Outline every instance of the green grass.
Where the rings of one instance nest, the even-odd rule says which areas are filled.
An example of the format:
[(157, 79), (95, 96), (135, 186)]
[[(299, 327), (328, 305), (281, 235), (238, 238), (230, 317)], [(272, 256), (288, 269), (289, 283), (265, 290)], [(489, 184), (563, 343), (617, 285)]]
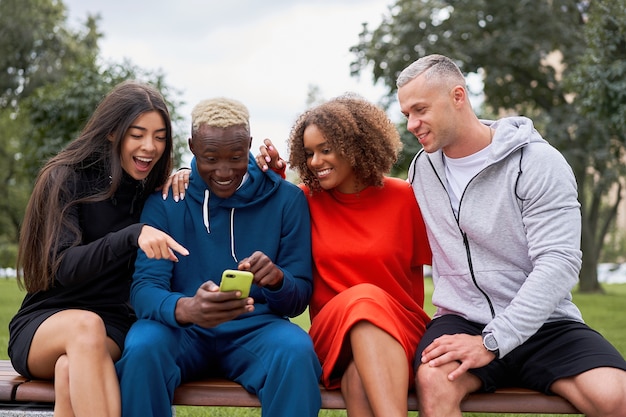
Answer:
[[(615, 284), (611, 285), (604, 285), (605, 294), (586, 294), (574, 293), (574, 300), (581, 310), (586, 322), (605, 336), (622, 354), (626, 357), (626, 317), (623, 313), (623, 306), (626, 299), (626, 284)], [(8, 323), (19, 307), (24, 294), (18, 290), (15, 279), (1, 279), (0, 284), (0, 359), (7, 359)], [(199, 407), (177, 407), (176, 413), (177, 417), (198, 417), (202, 416), (221, 417), (257, 417), (261, 415), (260, 409), (254, 408), (231, 408), (215, 407), (210, 409)], [(434, 307), (429, 303), (432, 292), (432, 280), (426, 279), (426, 304), (425, 309), (431, 316), (434, 312)], [(310, 325), (308, 311), (292, 320), (307, 330)], [(318, 416), (325, 417), (343, 417), (347, 415), (343, 410), (322, 410)], [(469, 417), (496, 416), (492, 414), (465, 414)], [(417, 416), (417, 412), (410, 412), (409, 416), (413, 417)]]
[(19, 308), (25, 293), (19, 291), (16, 280), (14, 279), (0, 279), (0, 359), (8, 359), (7, 349), (8, 343), (8, 324)]

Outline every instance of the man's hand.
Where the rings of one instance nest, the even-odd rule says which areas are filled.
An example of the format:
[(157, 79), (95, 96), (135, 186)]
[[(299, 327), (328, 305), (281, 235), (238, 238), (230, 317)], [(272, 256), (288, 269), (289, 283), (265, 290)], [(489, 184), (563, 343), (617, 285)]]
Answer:
[(155, 259), (168, 259), (175, 262), (179, 261), (173, 251), (175, 251), (184, 256), (190, 255), (189, 254), (188, 250), (181, 245), (166, 233), (151, 226), (144, 225), (141, 230), (138, 240), (138, 245), (145, 253), (148, 258)]
[(244, 259), (239, 263), (238, 268), (240, 270), (246, 270), (252, 272), (254, 275), (254, 283), (261, 287), (267, 287), (274, 290), (281, 287), (284, 276), (283, 271), (274, 264), (269, 257), (262, 252), (256, 251), (250, 256)]
[(256, 155), (256, 160), (257, 164), (262, 171), (266, 171), (271, 168), (272, 170), (279, 171), (283, 170), (286, 166), (285, 160), (281, 159), (279, 153), (273, 145), (270, 139), (265, 139), (264, 144), (259, 147), (260, 154)]
[(250, 297), (243, 299), (238, 299), (238, 292), (220, 292), (219, 287), (213, 281), (207, 281), (200, 286), (193, 297), (182, 297), (177, 303), (175, 311), (176, 320), (181, 324), (195, 324), (205, 328), (211, 328), (235, 318), (242, 314), (254, 311), (254, 300)]
[(482, 336), (473, 336), (465, 334), (457, 334), (453, 335), (444, 335), (434, 340), (422, 353), (421, 362), (432, 367), (441, 366), (453, 362), (458, 362), (459, 366), (447, 376), (450, 381), (455, 380), (469, 369), (478, 368), (486, 365), (496, 358), (494, 353), (488, 351), (484, 346), (482, 342)]

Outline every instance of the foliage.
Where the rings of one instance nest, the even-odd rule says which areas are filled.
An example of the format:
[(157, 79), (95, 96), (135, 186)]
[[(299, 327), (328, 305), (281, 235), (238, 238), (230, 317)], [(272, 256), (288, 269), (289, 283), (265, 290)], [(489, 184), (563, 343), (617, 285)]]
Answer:
[[(23, 166), (21, 162), (21, 147), (23, 141), (20, 137), (23, 131), (23, 117), (19, 117), (10, 109), (0, 109), (0, 159), (3, 168), (0, 172), (0, 193), (3, 197), (0, 201), (0, 246), (0, 252), (6, 254), (11, 251), (10, 247), (16, 244), (18, 237), (18, 225), (20, 224), (24, 209), (29, 196), (32, 183), (27, 180), (23, 174)], [(14, 266), (15, 262), (2, 256), (0, 260), (0, 266)]]
[[(583, 203), (583, 214), (586, 220), (583, 224), (583, 253), (595, 259), (601, 259), (604, 246), (608, 242), (606, 236), (612, 226), (626, 181), (626, 168), (624, 164), (626, 133), (626, 0), (594, 2), (588, 13), (584, 32), (587, 48), (565, 81), (570, 90), (576, 92), (576, 99), (573, 104), (581, 116), (575, 130), (576, 140), (585, 143), (585, 154), (579, 154), (581, 161), (577, 177), (580, 185), (580, 198)], [(582, 274), (588, 273), (585, 269), (592, 268), (591, 263), (587, 263), (583, 268)], [(607, 203), (607, 190), (611, 192)]]
[[(477, 74), (482, 78), (485, 108), (481, 117), (491, 114), (520, 114), (532, 118), (537, 128), (550, 143), (561, 150), (572, 167), (580, 188), (583, 219), (583, 268), (581, 274), (581, 286), (584, 291), (599, 291), (596, 268), (605, 236), (615, 219), (619, 198), (608, 199), (612, 192), (619, 196), (624, 175), (622, 159), (624, 140), (617, 132), (624, 132), (624, 76), (618, 77), (624, 70), (624, 40), (626, 0), (573, 1), (569, 0), (541, 0), (514, 2), (502, 0), (397, 0), (379, 26), (371, 31), (365, 24), (358, 43), (350, 49), (356, 55), (350, 70), (355, 75), (371, 70), (374, 82), (381, 82), (388, 87), (387, 105), (394, 100), (396, 76), (410, 63), (425, 54), (438, 53), (454, 58), (465, 74)], [(405, 135), (405, 145), (406, 161), (415, 147), (415, 140)], [(592, 112), (597, 100), (602, 97), (604, 105)], [(581, 88), (585, 83), (594, 94)]]
[(83, 27), (75, 31), (67, 25), (65, 4), (56, 0), (0, 0), (0, 133), (0, 163), (3, 169), (0, 173), (0, 194), (4, 197), (0, 202), (0, 266), (14, 266), (13, 254), (22, 218), (36, 175), (42, 163), (76, 137), (104, 95), (120, 82), (131, 78), (154, 84), (162, 93), (168, 103), (174, 127), (175, 143), (175, 164), (179, 165), (186, 148), (186, 141), (179, 124), (184, 118), (175, 111), (182, 103), (178, 98), (180, 92), (167, 85), (163, 74), (141, 68), (128, 61), (117, 63), (103, 63), (99, 57), (98, 40), (102, 37), (97, 28), (98, 18), (88, 17)]
[(64, 75), (63, 69), (67, 63), (78, 59), (82, 56), (89, 56), (94, 39), (69, 32), (63, 24), (65, 20), (66, 9), (62, 2), (46, 0), (0, 0), (0, 108), (17, 107), (21, 97), (28, 97), (37, 87), (60, 80)]
[[(0, 132), (0, 159), (3, 169), (0, 173), (0, 194), (4, 196), (0, 203), (0, 250), (4, 254), (9, 253), (17, 241), (19, 224), (29, 195), (33, 180), (24, 174), (22, 145), (26, 144), (30, 127), (28, 117), (20, 109), (20, 103), (40, 86), (59, 81), (65, 74), (63, 69), (65, 64), (88, 54), (89, 43), (84, 36), (70, 34), (59, 23), (64, 20), (65, 8), (62, 3), (46, 0), (0, 0)], [(3, 257), (3, 267), (8, 260)]]

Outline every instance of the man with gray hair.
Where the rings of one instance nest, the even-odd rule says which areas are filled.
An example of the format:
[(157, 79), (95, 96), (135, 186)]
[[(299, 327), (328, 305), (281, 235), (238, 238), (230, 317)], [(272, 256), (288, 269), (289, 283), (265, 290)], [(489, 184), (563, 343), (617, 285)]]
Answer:
[[(122, 395), (122, 413), (123, 417), (170, 416), (174, 390), (180, 383), (208, 376), (221, 376), (234, 380), (259, 397), (264, 416), (317, 416), (321, 405), (319, 382), (321, 368), (308, 334), (286, 318), (301, 314), (306, 309), (312, 292), (310, 226), (307, 202), (300, 189), (275, 175), (263, 173), (250, 156), (251, 141), (248, 111), (244, 105), (232, 99), (219, 98), (199, 102), (192, 111), (192, 134), (188, 144), (193, 156), (186, 198), (177, 203), (171, 197), (165, 200), (157, 192), (146, 201), (141, 221), (166, 232), (189, 250), (189, 256), (176, 262), (148, 260), (146, 254), (140, 251), (137, 258), (131, 291), (131, 302), (139, 319), (129, 331), (122, 357), (117, 365)], [(222, 274), (227, 269), (253, 272), (253, 283), (248, 296), (243, 297), (242, 291), (219, 291)]]
[(407, 127), (423, 147), (410, 165), (409, 176), (426, 225), (433, 256), (433, 302), (437, 310), (418, 347), (415, 360), (417, 394), (420, 402), (420, 416), (461, 416), (460, 402), (470, 391), (494, 391), (498, 387), (515, 386), (561, 395), (587, 416), (626, 416), (626, 363), (618, 351), (598, 333), (587, 326), (572, 299), (571, 290), (576, 285), (581, 264), (581, 217), (575, 178), (564, 157), (536, 132), (531, 120), (524, 117), (510, 117), (493, 121), (479, 120), (472, 110), (462, 73), (453, 61), (441, 55), (430, 55), (419, 59), (402, 71), (397, 80), (400, 107), (407, 120)]

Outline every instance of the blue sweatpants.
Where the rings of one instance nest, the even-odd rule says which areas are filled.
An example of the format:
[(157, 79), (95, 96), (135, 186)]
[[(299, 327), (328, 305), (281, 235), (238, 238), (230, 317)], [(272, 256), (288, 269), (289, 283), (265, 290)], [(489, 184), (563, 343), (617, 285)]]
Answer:
[(264, 417), (317, 416), (321, 405), (321, 397), (318, 384), (321, 373), (321, 368), (308, 334), (298, 326), (273, 314), (250, 315), (207, 330), (196, 326), (175, 328), (153, 320), (138, 320), (131, 328), (127, 336), (122, 357), (116, 364), (121, 389), (123, 417), (170, 417), (174, 389), (184, 382), (208, 376), (223, 376), (242, 384), (245, 389), (259, 397)]

